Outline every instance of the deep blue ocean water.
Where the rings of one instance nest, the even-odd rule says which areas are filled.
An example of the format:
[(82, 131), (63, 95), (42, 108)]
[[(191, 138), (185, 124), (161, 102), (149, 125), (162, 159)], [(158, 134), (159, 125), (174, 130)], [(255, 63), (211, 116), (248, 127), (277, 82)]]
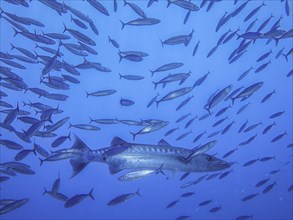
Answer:
[[(88, 28), (84, 30), (71, 21), (71, 17), (81, 20), (69, 10), (61, 15), (51, 8), (38, 1), (27, 1), (28, 7), (1, 0), (1, 9), (15, 15), (32, 18), (43, 23), (46, 27), (24, 26), (32, 33), (62, 33), (64, 29), (63, 24), (86, 35), (96, 43), (95, 49), (99, 55), (88, 54), (85, 59), (91, 62), (98, 62), (112, 72), (102, 72), (95, 69), (78, 69), (80, 76), (74, 76), (62, 69), (49, 71), (50, 76), (70, 75), (79, 80), (79, 85), (68, 82), (70, 90), (56, 90), (39, 82), (45, 65), (40, 63), (32, 64), (13, 59), (27, 68), (20, 69), (2, 62), (0, 67), (9, 67), (12, 72), (20, 76), (29, 88), (39, 88), (52, 93), (66, 94), (69, 98), (64, 102), (41, 97), (30, 91), (15, 91), (1, 86), (1, 90), (8, 95), (1, 100), (13, 105), (11, 109), (1, 105), (1, 110), (15, 109), (18, 102), (20, 110), (30, 111), (30, 116), (39, 119), (41, 114), (35, 114), (35, 109), (22, 103), (39, 102), (64, 111), (59, 114), (54, 114), (50, 117), (54, 123), (65, 117), (71, 117), (62, 127), (55, 131), (56, 137), (46, 138), (34, 136), (30, 138), (31, 143), (26, 143), (15, 134), (1, 127), (1, 139), (11, 140), (22, 145), (24, 149), (33, 149), (34, 141), (48, 151), (72, 147), (76, 135), (92, 149), (109, 147), (113, 137), (118, 136), (129, 142), (157, 145), (162, 137), (171, 145), (189, 149), (212, 140), (217, 140), (216, 145), (206, 153), (221, 158), (229, 151), (238, 148), (234, 153), (223, 160), (234, 164), (225, 171), (232, 170), (230, 174), (224, 178), (206, 179), (185, 189), (180, 188), (185, 183), (216, 172), (191, 173), (186, 179), (180, 181), (183, 172), (167, 171), (165, 176), (159, 174), (128, 182), (120, 182), (117, 178), (128, 171), (122, 171), (114, 175), (110, 174), (107, 165), (95, 162), (89, 164), (80, 174), (71, 179), (72, 169), (68, 160), (40, 163), (39, 159), (32, 153), (19, 162), (29, 164), (35, 175), (18, 174), (5, 181), (1, 182), (0, 199), (19, 199), (29, 198), (28, 202), (21, 207), (0, 216), (1, 219), (173, 219), (182, 216), (189, 216), (189, 219), (232, 219), (246, 215), (254, 219), (293, 219), (293, 206), (292, 190), (288, 190), (293, 183), (292, 166), (292, 23), (292, 1), (264, 1), (266, 6), (262, 7), (252, 18), (245, 22), (245, 18), (252, 10), (261, 5), (262, 1), (249, 1), (242, 11), (229, 19), (216, 33), (216, 28), (225, 11), (229, 14), (246, 1), (209, 1), (196, 11), (191, 11), (189, 19), (183, 23), (188, 10), (172, 3), (167, 7), (168, 2), (160, 0), (147, 7), (149, 1), (129, 1), (139, 6), (149, 18), (155, 18), (160, 20), (159, 24), (139, 26), (126, 25), (122, 30), (120, 20), (126, 23), (140, 17), (131, 7), (117, 0), (117, 12), (114, 11), (114, 0), (98, 1), (107, 9), (109, 16), (104, 15), (86, 1), (64, 1), (65, 4), (87, 15), (92, 20), (99, 31), (99, 35), (95, 34), (88, 23), (83, 21)], [(270, 15), (274, 15), (260, 33), (267, 33), (276, 21), (281, 17), (278, 30), (291, 31), (289, 38), (280, 39), (277, 45), (275, 39), (258, 39), (247, 47), (246, 51), (238, 60), (229, 64), (229, 57), (244, 38), (237, 39), (256, 18), (258, 19), (250, 31), (255, 32)], [(89, 124), (90, 118), (128, 120), (157, 119), (169, 122), (167, 126), (153, 132), (136, 136), (135, 142), (130, 132), (138, 132), (144, 126), (132, 126), (121, 123), (111, 125), (90, 123), (102, 129), (96, 132), (69, 127), (69, 123), (74, 124)], [(25, 56), (15, 49), (11, 50), (11, 44), (52, 58), (54, 55), (35, 47), (36, 43), (20, 34), (14, 35), (13, 26), (2, 17), (8, 17), (3, 12), (1, 20), (1, 52)], [(212, 114), (204, 120), (198, 119), (208, 113), (204, 106), (213, 93), (230, 85), (234, 86), (229, 94), (240, 87), (246, 88), (257, 82), (263, 82), (263, 86), (250, 97), (243, 101), (236, 99), (233, 105), (231, 99), (221, 102), (211, 109)], [(63, 202), (42, 194), (45, 188), (50, 190), (59, 172), (61, 179), (60, 192), (70, 197), (78, 194), (87, 193), (93, 188), (94, 201), (88, 198), (71, 208), (65, 208)], [(183, 96), (147, 107), (150, 100), (158, 94), (158, 100), (168, 93), (183, 87), (192, 87), (196, 81), (207, 73), (211, 73), (202, 84)], [(152, 81), (156, 82), (170, 74), (190, 72), (190, 76), (180, 86), (178, 82), (169, 83), (163, 89), (160, 83), (155, 90)], [(71, 53), (63, 46), (59, 47), (64, 56), (55, 58), (60, 62), (64, 61), (75, 66), (84, 62), (84, 58)], [(161, 42), (178, 35), (187, 35), (194, 29), (193, 36), (187, 46), (183, 44), (162, 46)], [(110, 200), (121, 194), (135, 192), (139, 187), (142, 197), (136, 196), (124, 203), (114, 206), (106, 205)], [(149, 54), (139, 62), (134, 62), (135, 56), (119, 61), (118, 51), (141, 51)], [(1, 145), (0, 150), (1, 163), (14, 161), (15, 156), (19, 151), (13, 150)], [(214, 53), (208, 57), (209, 52), (216, 46), (220, 37), (230, 29), (234, 32), (240, 29), (230, 41), (220, 45)], [(152, 77), (150, 70), (154, 70), (163, 65), (171, 62), (179, 62), (185, 64), (179, 68), (156, 73)], [(16, 119), (10, 125), (19, 132), (27, 131), (31, 126)], [(51, 147), (52, 141), (61, 136), (66, 136), (71, 131), (71, 138), (55, 149)], [(117, 90), (114, 94), (101, 97), (87, 96), (86, 92), (90, 93), (110, 89)], [(185, 192), (196, 192), (193, 196), (181, 199), (174, 207), (167, 209), (169, 203), (176, 200)], [(239, 127), (248, 120), (247, 127), (260, 122), (262, 123), (251, 131), (239, 133)], [(235, 122), (227, 133), (208, 138), (211, 133), (222, 130), (233, 121)], [(123, 75), (135, 75), (144, 76), (142, 80), (133, 80), (119, 79), (119, 72)], [(263, 162), (259, 161), (249, 166), (242, 166), (248, 161), (262, 158), (267, 156), (276, 158)], [(130, 99), (135, 103), (130, 106), (121, 106), (120, 98)], [(62, 42), (78, 44), (78, 40), (66, 30), (65, 34), (72, 38)], [(195, 96), (184, 106), (176, 112), (177, 105), (192, 95)], [(276, 125), (264, 135), (263, 129), (275, 121)], [(272, 49), (272, 53), (262, 61), (257, 62), (258, 58)], [(274, 90), (277, 91), (265, 103), (261, 102), (263, 98)], [(108, 35), (120, 45), (119, 50), (108, 41)], [(245, 196), (258, 193), (256, 197), (248, 201), (241, 201)], [(227, 111), (219, 117), (215, 116), (218, 111), (230, 105)], [(256, 74), (255, 69), (270, 61), (268, 66)], [(240, 74), (253, 67), (246, 77), (239, 81)], [(176, 123), (178, 117), (191, 113), (183, 122)], [(253, 141), (243, 146), (238, 145), (257, 134)], [(222, 124), (213, 128), (213, 123), (228, 116)], [(55, 45), (37, 44), (58, 50), (58, 39)], [(269, 179), (262, 187), (254, 187), (262, 179)], [(166, 132), (179, 126), (177, 130), (169, 136), (163, 137)], [(186, 123), (194, 116), (198, 116), (189, 127), (185, 128)], [(194, 144), (194, 137), (205, 131), (207, 132)], [(192, 132), (181, 140), (175, 141), (182, 133)], [(197, 204), (207, 200), (213, 200), (207, 206), (201, 206)], [(276, 182), (269, 192), (263, 193), (264, 188)], [(274, 137), (287, 132), (280, 140), (273, 142)], [(284, 111), (281, 116), (271, 119), (270, 115)], [(237, 114), (238, 109), (250, 103), (244, 111)], [(193, 57), (193, 50), (200, 40), (199, 48)], [(1, 124), (8, 115), (1, 112)], [(209, 210), (221, 206), (221, 210), (214, 213)], [(190, 1), (199, 7), (203, 1)], [(276, 56), (282, 48), (287, 60), (284, 55)], [(6, 76), (1, 73), (1, 82), (5, 82)], [(45, 125), (52, 124), (46, 120)], [(273, 175), (269, 172), (277, 170)], [(1, 172), (0, 176), (8, 176)], [(41, 126), (40, 131), (46, 130)]]

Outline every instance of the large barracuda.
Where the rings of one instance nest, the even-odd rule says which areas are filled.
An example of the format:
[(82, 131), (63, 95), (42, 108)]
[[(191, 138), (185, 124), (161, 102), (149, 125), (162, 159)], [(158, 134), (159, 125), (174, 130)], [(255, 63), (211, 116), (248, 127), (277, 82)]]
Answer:
[[(179, 147), (174, 147), (167, 145), (166, 146), (131, 143), (129, 143), (118, 137), (114, 137), (111, 143), (111, 147), (104, 148), (96, 150), (92, 150), (86, 146), (86, 144), (80, 139), (77, 136), (75, 142), (71, 149), (75, 151), (75, 154), (71, 154), (72, 156), (70, 161), (73, 171), (72, 177), (76, 175), (84, 169), (89, 163), (94, 161), (108, 164), (111, 175), (114, 174), (125, 169), (157, 169), (163, 165), (163, 170), (179, 171), (186, 172), (209, 172), (222, 170), (230, 167), (230, 164), (213, 156), (203, 153), (196, 156), (187, 161), (181, 159), (186, 158), (192, 153), (192, 150)], [(46, 161), (50, 161), (50, 157), (44, 160)]]

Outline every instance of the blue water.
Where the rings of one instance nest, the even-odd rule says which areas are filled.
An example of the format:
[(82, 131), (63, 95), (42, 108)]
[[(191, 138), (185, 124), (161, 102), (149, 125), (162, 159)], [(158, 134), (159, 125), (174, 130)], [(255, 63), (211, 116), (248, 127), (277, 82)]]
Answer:
[[(22, 102), (40, 102), (61, 109), (64, 113), (52, 115), (52, 121), (56, 122), (65, 117), (70, 117), (69, 121), (73, 124), (89, 124), (89, 118), (98, 119), (116, 118), (133, 120), (150, 119), (158, 119), (170, 122), (166, 127), (151, 133), (136, 136), (135, 143), (156, 144), (162, 137), (173, 146), (178, 146), (189, 149), (212, 140), (217, 140), (217, 145), (206, 153), (222, 158), (224, 154), (238, 146), (238, 150), (224, 160), (228, 162), (237, 162), (227, 170), (233, 170), (226, 178), (205, 180), (188, 188), (180, 189), (183, 184), (210, 173), (193, 173), (184, 180), (178, 181), (183, 172), (166, 171), (166, 176), (155, 175), (130, 182), (121, 182), (117, 180), (121, 173), (111, 175), (106, 164), (92, 162), (76, 177), (70, 178), (72, 171), (69, 160), (46, 162), (41, 166), (38, 158), (32, 154), (20, 161), (31, 166), (36, 173), (32, 175), (17, 174), (1, 184), (0, 199), (18, 199), (29, 198), (29, 202), (21, 207), (1, 216), (1, 219), (173, 219), (185, 215), (193, 219), (232, 219), (244, 215), (253, 216), (253, 219), (293, 219), (292, 193), (287, 190), (292, 184), (292, 141), (292, 76), (286, 76), (292, 69), (292, 51), (287, 62), (283, 55), (276, 59), (277, 53), (283, 48), (285, 54), (293, 48), (292, 37), (280, 40), (277, 46), (274, 40), (267, 44), (267, 39), (258, 39), (247, 48), (245, 53), (235, 63), (229, 64), (228, 57), (242, 41), (235, 36), (227, 43), (219, 46), (213, 55), (206, 57), (222, 35), (230, 29), (234, 31), (240, 28), (239, 34), (243, 34), (249, 24), (257, 18), (257, 22), (251, 31), (255, 31), (271, 14), (274, 16), (262, 32), (267, 32), (282, 15), (279, 30), (292, 31), (292, 1), (288, 1), (290, 11), (288, 16), (285, 9), (286, 1), (265, 1), (266, 6), (261, 8), (250, 20), (244, 23), (244, 18), (263, 1), (250, 1), (247, 5), (237, 16), (233, 17), (216, 32), (216, 26), (225, 12), (231, 12), (245, 1), (215, 1), (211, 9), (207, 12), (208, 3), (198, 11), (192, 12), (186, 24), (183, 23), (187, 10), (172, 4), (167, 8), (167, 1), (155, 2), (147, 8), (148, 1), (131, 1), (141, 7), (148, 17), (160, 19), (161, 23), (148, 26), (134, 26), (126, 25), (122, 31), (120, 20), (127, 22), (139, 17), (128, 5), (124, 7), (123, 1), (117, 1), (118, 9), (114, 12), (113, 1), (100, 1), (109, 12), (109, 17), (102, 14), (85, 1), (64, 1), (68, 5), (91, 17), (99, 31), (98, 37), (86, 22), (88, 29), (84, 30), (75, 25), (70, 18), (72, 13), (68, 11), (60, 16), (54, 10), (35, 0), (28, 2), (29, 7), (11, 4), (7, 1), (1, 0), (1, 8), (6, 12), (35, 19), (46, 25), (42, 28), (33, 25), (25, 27), (31, 32), (60, 33), (64, 30), (63, 23), (69, 28), (77, 30), (90, 37), (97, 45), (93, 47), (99, 55), (88, 54), (86, 60), (100, 63), (112, 72), (100, 72), (94, 69), (83, 70), (79, 69), (81, 75), (76, 77), (81, 84), (70, 84), (70, 90), (55, 90), (39, 82), (44, 64), (29, 64), (13, 59), (27, 68), (18, 69), (1, 62), (1, 66), (10, 67), (11, 71), (22, 77), (29, 88), (37, 87), (49, 92), (65, 94), (69, 97), (66, 101), (57, 101), (39, 97), (30, 91), (15, 91), (4, 88), (0, 90), (8, 94), (1, 99), (15, 107), (18, 102), (21, 110), (31, 111), (31, 116), (39, 119), (40, 114), (35, 115), (35, 108), (23, 107)], [(32, 149), (34, 141), (50, 152), (52, 142), (58, 137), (69, 133), (77, 135), (92, 149), (109, 147), (113, 136), (119, 136), (129, 142), (133, 142), (131, 132), (138, 132), (143, 126), (130, 126), (121, 123), (113, 125), (92, 124), (100, 127), (101, 131), (88, 131), (70, 127), (68, 122), (55, 132), (58, 136), (51, 138), (31, 137), (32, 143), (25, 143), (13, 133), (1, 128), (1, 139), (12, 140), (20, 144), (26, 149)], [(212, 111), (212, 115), (203, 120), (196, 119), (188, 129), (183, 128), (187, 121), (196, 115), (200, 117), (207, 113), (204, 106), (212, 93), (229, 85), (233, 85), (232, 91), (242, 86), (247, 87), (257, 82), (264, 82), (263, 86), (244, 102), (237, 98), (233, 106), (231, 100), (220, 102)], [(34, 47), (36, 43), (19, 34), (15, 36), (11, 24), (1, 17), (1, 52), (22, 55), (16, 50), (11, 50), (10, 43), (41, 55), (54, 56)], [(94, 201), (88, 198), (72, 208), (64, 208), (64, 203), (47, 195), (42, 196), (45, 187), (49, 190), (60, 172), (61, 179), (60, 191), (69, 197), (83, 193), (87, 193), (93, 188)], [(194, 82), (209, 71), (211, 72), (203, 83), (184, 96), (152, 106), (146, 107), (150, 100), (159, 93), (159, 99), (168, 93), (180, 88), (193, 86)], [(118, 49), (108, 42), (108, 36), (117, 41), (121, 51), (142, 51), (150, 54), (140, 62), (134, 62), (124, 59), (119, 63)], [(192, 72), (189, 78), (181, 85), (176, 82), (168, 84), (164, 89), (160, 84), (155, 91), (152, 81), (156, 82), (171, 73), (188, 72)], [(193, 37), (187, 47), (183, 45), (161, 45), (160, 41), (175, 36), (188, 34), (194, 29)], [(110, 200), (121, 194), (135, 192), (139, 187), (142, 198), (135, 196), (131, 200), (113, 207), (106, 205)], [(63, 60), (73, 65), (77, 65), (83, 62), (83, 57), (72, 54), (61, 45), (60, 50), (64, 55), (59, 61)], [(177, 69), (155, 73), (152, 78), (150, 71), (170, 62), (183, 62), (183, 66)], [(1, 146), (0, 163), (13, 161), (17, 151)], [(109, 89), (118, 90), (114, 95), (100, 97), (86, 97), (86, 92), (94, 92)], [(245, 133), (237, 131), (247, 119), (250, 125), (262, 122), (256, 129)], [(181, 199), (177, 205), (167, 210), (166, 205), (179, 198), (184, 192), (196, 192), (193, 196)], [(144, 80), (134, 81), (119, 79), (119, 73), (144, 76)], [(251, 166), (243, 167), (247, 161), (272, 155), (276, 158), (265, 162), (258, 161)], [(15, 119), (11, 125), (18, 131), (26, 130), (31, 126)], [(219, 134), (211, 138), (206, 137), (217, 130), (222, 130), (234, 120), (235, 122), (226, 134)], [(135, 101), (133, 106), (120, 106), (120, 97)], [(188, 104), (176, 111), (177, 106), (190, 95), (195, 95)], [(72, 134), (72, 141), (67, 140), (57, 149), (70, 148), (75, 140)], [(255, 68), (243, 79), (237, 82), (238, 77), (251, 66)], [(259, 57), (272, 49), (272, 55), (260, 62), (255, 62)], [(216, 112), (228, 105), (232, 105), (222, 116), (215, 117)], [(62, 69), (61, 73), (54, 70), (50, 71), (51, 76), (71, 75)], [(277, 125), (263, 136), (263, 129), (275, 121)], [(262, 98), (274, 90), (277, 92), (266, 102), (261, 104)], [(257, 134), (256, 138), (248, 145), (237, 146), (242, 142)], [(262, 72), (254, 73), (258, 67), (269, 61), (272, 61)], [(271, 139), (286, 131), (287, 135), (272, 144)], [(246, 195), (260, 193), (254, 198), (246, 202), (241, 201)], [(174, 122), (181, 116), (189, 113), (193, 114), (178, 124)], [(179, 124), (179, 129), (169, 136), (164, 137), (165, 133)], [(196, 143), (191, 143), (196, 136), (204, 131), (208, 132)], [(216, 120), (229, 116), (220, 126), (212, 127)], [(255, 183), (267, 178), (271, 179), (259, 188), (255, 187)], [(185, 138), (176, 142), (177, 137), (188, 131), (193, 131)], [(262, 193), (265, 187), (276, 182), (272, 190), (267, 193)], [(274, 119), (269, 118), (273, 113), (285, 111), (281, 116)], [(200, 207), (199, 203), (207, 200), (213, 200), (209, 205)], [(236, 114), (241, 106), (250, 103), (242, 113)], [(193, 49), (199, 40), (199, 47), (196, 54), (192, 57)], [(77, 43), (76, 39), (67, 32), (71, 39), (63, 42)], [(219, 205), (222, 209), (215, 213), (208, 211)], [(37, 44), (57, 49), (58, 45)], [(1, 124), (7, 115), (1, 113)], [(200, 7), (201, 1), (191, 1)], [(274, 174), (268, 174), (274, 170), (281, 170)], [(8, 108), (1, 106), (1, 111)]]

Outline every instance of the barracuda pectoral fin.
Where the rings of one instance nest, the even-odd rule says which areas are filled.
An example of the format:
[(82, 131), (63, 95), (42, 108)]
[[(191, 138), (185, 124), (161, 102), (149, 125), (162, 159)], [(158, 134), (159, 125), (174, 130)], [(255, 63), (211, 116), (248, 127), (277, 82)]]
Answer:
[(88, 165), (89, 161), (84, 161), (84, 159), (82, 157), (78, 156), (73, 158), (70, 161), (70, 163), (73, 169), (72, 176), (69, 178), (72, 178), (78, 174)]
[(110, 174), (113, 175), (123, 170), (123, 168), (122, 168), (118, 165), (114, 165), (110, 164), (109, 167)]

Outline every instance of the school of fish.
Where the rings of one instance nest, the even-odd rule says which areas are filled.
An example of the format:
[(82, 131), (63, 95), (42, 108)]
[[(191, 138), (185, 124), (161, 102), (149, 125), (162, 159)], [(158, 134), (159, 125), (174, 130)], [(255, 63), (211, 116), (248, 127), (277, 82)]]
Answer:
[[(144, 180), (152, 178), (168, 180), (176, 179), (179, 190), (191, 189), (180, 194), (174, 192), (172, 201), (167, 201), (163, 209), (172, 210), (189, 200), (198, 207), (179, 215), (173, 217), (177, 220), (199, 219), (196, 214), (203, 210), (213, 216), (205, 219), (233, 219), (237, 220), (264, 219), (251, 212), (242, 212), (232, 216), (220, 215), (229, 208), (211, 194), (204, 195), (197, 187), (220, 179), (231, 189), (238, 184), (237, 175), (255, 175), (251, 169), (258, 164), (269, 169), (259, 174), (256, 182), (251, 178), (252, 183), (237, 194), (240, 205), (257, 199), (274, 190), (281, 191), (277, 176), (290, 170), (289, 183), (281, 193), (293, 193), (292, 165), (292, 127), (293, 27), (292, 16), (293, 4), (291, 0), (270, 1), (234, 0), (229, 1), (215, 0), (184, 0), (112, 1), (87, 0), (74, 2), (54, 0), (2, 0), (0, 10), (1, 34), (0, 69), (0, 215), (4, 217), (22, 209), (33, 200), (28, 192), (25, 198), (14, 195), (9, 198), (1, 196), (5, 189), (18, 175), (38, 176), (42, 169), (55, 167), (58, 171), (51, 186), (41, 186), (40, 200), (44, 194), (62, 202), (65, 208), (71, 208), (86, 200), (103, 200), (96, 192), (97, 186), (75, 192), (68, 196), (66, 192), (66, 183), (61, 184), (61, 176), (66, 182), (63, 168), (56, 164), (68, 160), (72, 169), (68, 182), (84, 173), (90, 172), (87, 166), (93, 162), (106, 164), (118, 184), (138, 182), (138, 186), (130, 192), (123, 192), (104, 203), (108, 206), (115, 206), (140, 197), (144, 200)], [(281, 10), (278, 16), (270, 11), (273, 6)], [(44, 19), (38, 10), (43, 10), (44, 16), (51, 20)], [(213, 36), (206, 35), (202, 30), (208, 30)], [(175, 14), (173, 24), (169, 12)], [(152, 219), (168, 218), (152, 215)], [(205, 28), (200, 29), (198, 23), (204, 24)], [(158, 7), (163, 13), (155, 13)], [(91, 175), (99, 177), (99, 172)], [(222, 16), (212, 14), (216, 11)], [(283, 125), (286, 121), (290, 127)]]

